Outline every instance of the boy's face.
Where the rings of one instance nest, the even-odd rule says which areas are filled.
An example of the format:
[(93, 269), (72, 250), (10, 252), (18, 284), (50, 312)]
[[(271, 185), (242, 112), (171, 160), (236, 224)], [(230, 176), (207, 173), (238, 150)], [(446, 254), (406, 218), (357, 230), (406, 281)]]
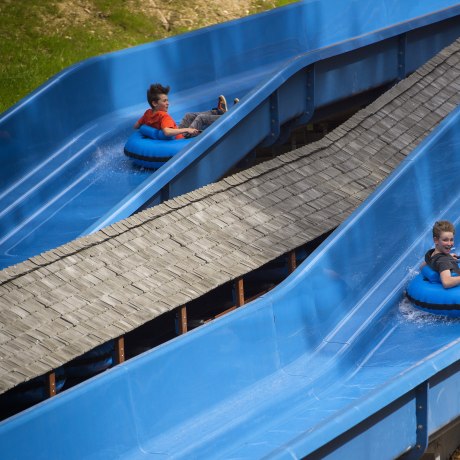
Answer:
[(167, 112), (169, 107), (169, 100), (167, 95), (162, 93), (159, 97), (158, 101), (153, 101), (152, 104), (155, 111), (163, 111)]
[(441, 232), (440, 237), (438, 238), (434, 237), (435, 248), (438, 252), (446, 254), (449, 254), (451, 250), (454, 246), (454, 234), (451, 232)]

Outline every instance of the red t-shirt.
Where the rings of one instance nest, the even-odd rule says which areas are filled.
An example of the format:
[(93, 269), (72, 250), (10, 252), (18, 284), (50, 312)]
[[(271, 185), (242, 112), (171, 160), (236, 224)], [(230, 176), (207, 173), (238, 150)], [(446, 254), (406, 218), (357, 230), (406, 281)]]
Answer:
[[(139, 124), (144, 124), (160, 130), (164, 128), (169, 128), (178, 129), (178, 127), (173, 119), (167, 112), (163, 111), (153, 111), (152, 109), (148, 109), (144, 114), (138, 121)], [(181, 134), (175, 135), (175, 139), (182, 139), (185, 137)]]

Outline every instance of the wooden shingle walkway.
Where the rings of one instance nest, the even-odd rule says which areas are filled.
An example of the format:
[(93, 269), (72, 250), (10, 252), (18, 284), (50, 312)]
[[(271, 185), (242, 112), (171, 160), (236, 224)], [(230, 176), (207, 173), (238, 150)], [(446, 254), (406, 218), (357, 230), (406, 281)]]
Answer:
[(416, 72), (319, 141), (157, 206), (104, 229), (94, 234), (77, 240), (0, 272), (0, 393), (34, 377), (50, 371), (106, 341), (124, 334), (165, 312), (180, 306), (222, 284), (245, 274), (336, 227), (378, 186), (404, 157), (410, 153), (460, 102), (460, 42), (455, 42)]

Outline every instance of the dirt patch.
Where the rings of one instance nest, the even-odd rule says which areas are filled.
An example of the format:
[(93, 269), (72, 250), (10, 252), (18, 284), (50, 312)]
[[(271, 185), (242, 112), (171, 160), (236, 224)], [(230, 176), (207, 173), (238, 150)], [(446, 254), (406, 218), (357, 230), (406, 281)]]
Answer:
[[(275, 7), (275, 2), (271, 0), (195, 0), (191, 1), (169, 0), (126, 0), (126, 8), (133, 13), (141, 13), (148, 17), (154, 18), (160, 22), (166, 32), (177, 29), (189, 30), (243, 17), (260, 9), (267, 9)], [(110, 28), (105, 20), (108, 16), (101, 12), (92, 0), (62, 0), (56, 3), (58, 14), (47, 16), (46, 21), (50, 30), (65, 34), (65, 29), (72, 25), (79, 26), (102, 33), (110, 33)]]
[(187, 28), (202, 27), (208, 25), (241, 17), (249, 14), (253, 3), (249, 0), (211, 0), (207, 1), (201, 0), (197, 0), (185, 3), (178, 7), (178, 0), (147, 0), (140, 2), (137, 0), (128, 0), (128, 3), (133, 10), (141, 11), (145, 15), (158, 18), (167, 32), (175, 27)]
[(103, 35), (112, 33), (110, 25), (106, 21), (107, 16), (95, 6), (91, 0), (62, 0), (56, 4), (58, 13), (55, 15), (48, 15), (45, 19), (50, 31), (65, 35), (65, 30), (71, 26), (81, 27), (89, 30), (95, 33), (96, 30)]

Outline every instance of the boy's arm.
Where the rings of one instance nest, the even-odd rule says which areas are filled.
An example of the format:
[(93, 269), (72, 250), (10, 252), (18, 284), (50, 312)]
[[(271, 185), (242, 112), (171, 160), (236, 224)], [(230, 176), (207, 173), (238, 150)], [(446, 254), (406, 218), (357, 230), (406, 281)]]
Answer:
[(195, 136), (200, 133), (200, 131), (196, 129), (192, 128), (175, 128), (165, 127), (161, 129), (166, 136), (174, 136), (180, 134), (187, 134), (187, 133), (193, 136)]
[(460, 276), (453, 277), (449, 269), (440, 272), (440, 276), (443, 287), (447, 289), (447, 288), (451, 288), (460, 285)]

